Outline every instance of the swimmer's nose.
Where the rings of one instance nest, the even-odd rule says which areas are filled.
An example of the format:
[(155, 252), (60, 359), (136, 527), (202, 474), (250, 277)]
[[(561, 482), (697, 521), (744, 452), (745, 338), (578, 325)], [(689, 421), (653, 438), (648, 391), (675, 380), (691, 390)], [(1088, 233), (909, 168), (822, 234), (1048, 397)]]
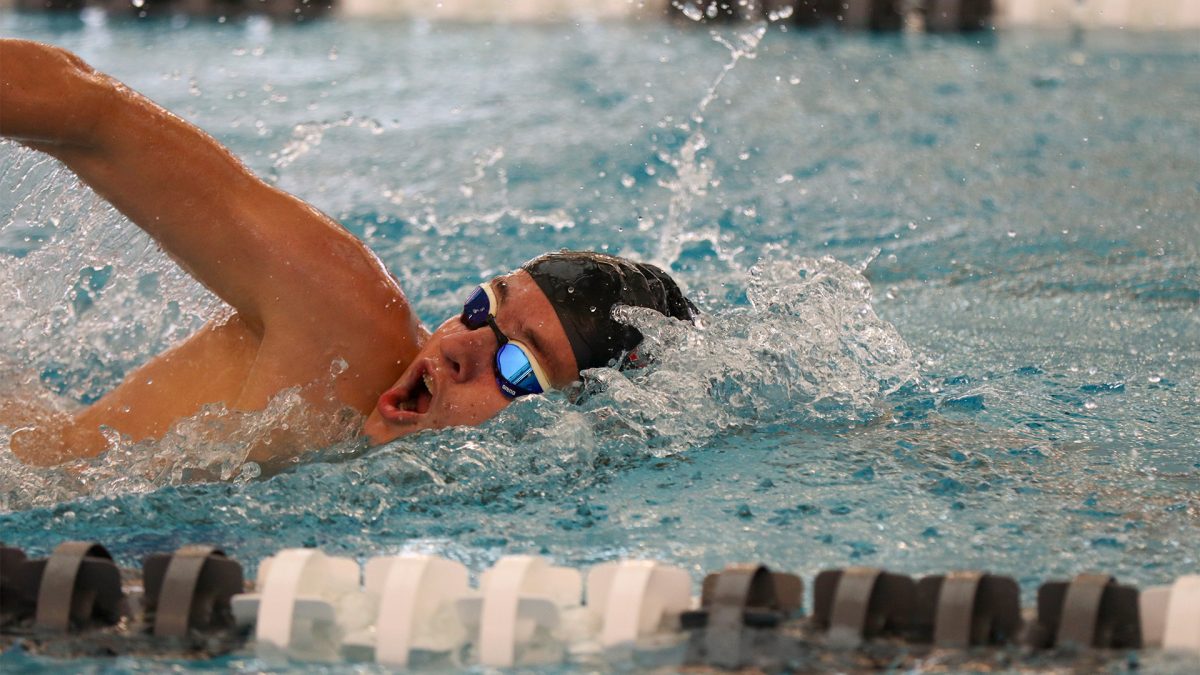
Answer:
[(483, 374), (491, 373), (491, 363), (497, 349), (496, 339), (491, 330), (483, 329), (459, 331), (444, 337), (441, 343), (441, 352), (451, 379), (460, 383), (469, 381)]

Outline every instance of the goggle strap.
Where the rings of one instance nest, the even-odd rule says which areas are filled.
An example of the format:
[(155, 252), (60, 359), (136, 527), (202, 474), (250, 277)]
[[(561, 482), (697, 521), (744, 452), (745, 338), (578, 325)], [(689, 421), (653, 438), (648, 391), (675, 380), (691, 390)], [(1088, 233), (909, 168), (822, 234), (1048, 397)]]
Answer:
[(498, 308), (497, 299), (491, 286), (491, 281), (480, 284), (480, 287), (484, 292), (488, 300), (489, 305), (487, 311), (487, 315), (494, 317)]

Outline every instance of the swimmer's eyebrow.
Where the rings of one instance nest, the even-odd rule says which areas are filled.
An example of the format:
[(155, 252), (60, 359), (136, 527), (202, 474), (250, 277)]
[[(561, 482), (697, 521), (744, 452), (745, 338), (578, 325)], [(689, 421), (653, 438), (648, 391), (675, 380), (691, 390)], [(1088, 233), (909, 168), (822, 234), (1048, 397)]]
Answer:
[[(551, 354), (542, 343), (536, 332), (530, 329), (523, 316), (518, 323), (518, 327), (521, 337), (521, 341), (527, 343), (536, 352), (540, 359), (544, 364), (549, 365), (549, 358)], [(503, 306), (508, 299), (509, 291), (507, 283), (501, 280), (494, 284), (494, 289), (498, 298), (498, 304)]]

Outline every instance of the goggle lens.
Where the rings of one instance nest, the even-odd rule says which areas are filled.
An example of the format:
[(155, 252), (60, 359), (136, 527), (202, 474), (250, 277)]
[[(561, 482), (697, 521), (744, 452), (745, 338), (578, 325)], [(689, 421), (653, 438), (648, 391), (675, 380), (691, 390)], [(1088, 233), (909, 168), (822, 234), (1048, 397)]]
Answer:
[[(531, 356), (527, 354), (519, 345), (510, 342), (500, 347), (496, 357), (496, 364), (500, 377), (504, 380), (501, 384), (506, 393), (514, 396), (522, 394), (540, 394), (544, 391), (533, 365)], [(504, 388), (505, 383), (512, 387), (513, 391)]]
[(465, 303), (461, 317), (462, 323), (472, 330), (483, 327), (487, 322), (488, 316), (493, 314), (490, 294), (485, 286), (478, 286), (470, 295)]

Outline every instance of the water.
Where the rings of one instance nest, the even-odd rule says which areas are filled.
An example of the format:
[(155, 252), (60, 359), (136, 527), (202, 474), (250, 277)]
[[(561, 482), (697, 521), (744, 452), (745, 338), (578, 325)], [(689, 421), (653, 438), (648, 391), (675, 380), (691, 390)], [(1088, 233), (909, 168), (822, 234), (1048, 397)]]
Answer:
[[(810, 578), (822, 568), (864, 563), (916, 574), (973, 566), (1017, 577), (1029, 603), (1039, 581), (1091, 569), (1143, 586), (1167, 582), (1200, 566), (1200, 356), (1200, 50), (1194, 34), (1005, 33), (986, 37), (850, 36), (745, 27), (711, 35), (704, 28), (607, 24), (549, 27), (330, 22), (292, 28), (263, 21), (123, 24), (0, 14), (1, 32), (62, 44), (214, 134), (257, 171), (339, 219), (378, 251), (429, 323), (453, 313), (472, 285), (551, 248), (593, 248), (668, 264), (706, 314), (699, 332), (631, 313), (652, 341), (657, 365), (631, 376), (597, 373), (580, 405), (556, 396), (520, 401), (483, 427), (428, 434), (360, 455), (352, 443), (267, 481), (239, 461), (242, 445), (220, 434), (230, 415), (211, 410), (164, 440), (58, 470), (29, 469), (0, 453), (3, 539), (39, 556), (67, 537), (101, 540), (127, 565), (187, 542), (216, 542), (250, 567), (280, 547), (309, 546), (362, 557), (417, 550), (462, 560), (476, 573), (505, 553), (533, 551), (574, 566), (643, 555), (681, 564), (699, 576), (734, 561), (760, 560)], [(76, 403), (93, 400), (142, 360), (223, 310), (133, 227), (48, 161), (10, 144), (0, 146), (3, 390)], [(241, 434), (304, 415), (286, 394), (268, 412), (238, 420)]]

